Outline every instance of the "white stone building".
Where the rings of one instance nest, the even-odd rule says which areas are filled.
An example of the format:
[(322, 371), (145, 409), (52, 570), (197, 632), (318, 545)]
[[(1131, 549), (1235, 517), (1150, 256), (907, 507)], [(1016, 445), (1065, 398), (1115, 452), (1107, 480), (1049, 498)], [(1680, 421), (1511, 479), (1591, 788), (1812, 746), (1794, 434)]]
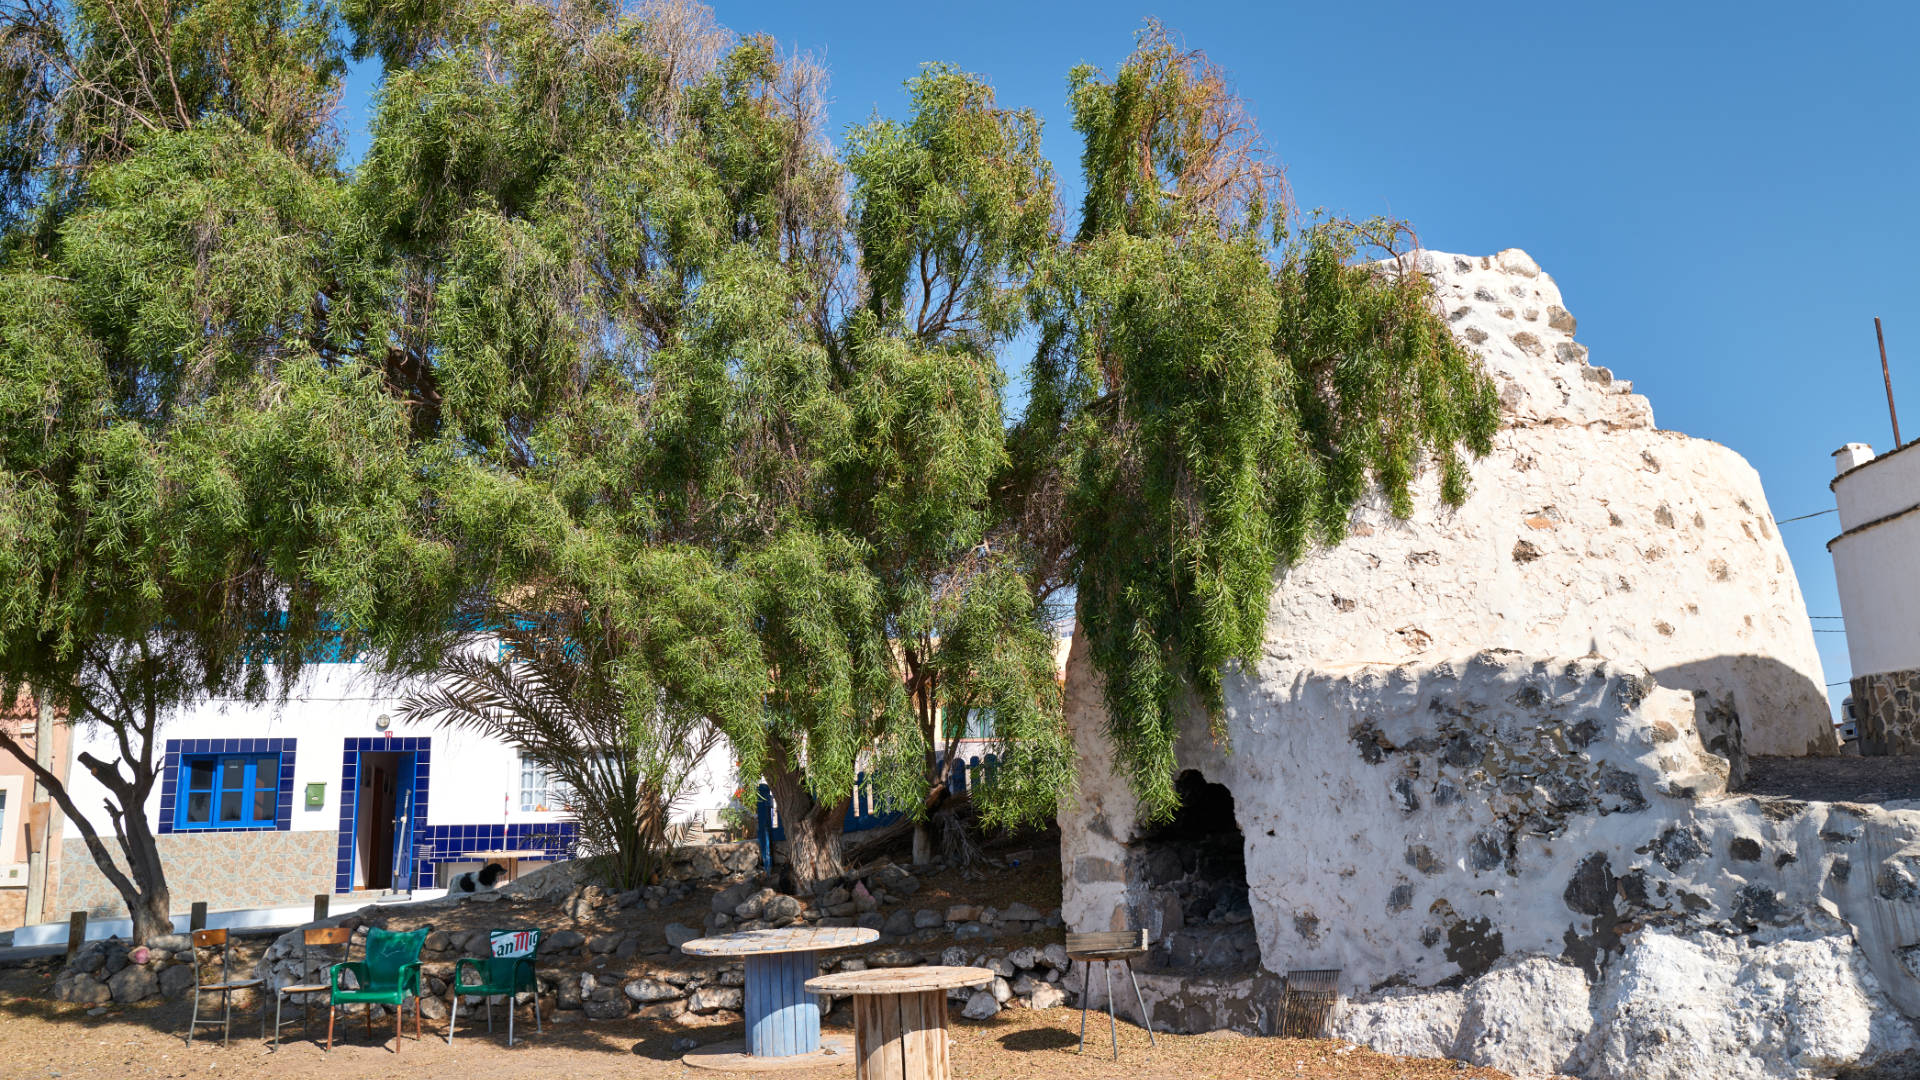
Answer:
[[(1456, 334), (1479, 351), (1500, 392), (1505, 422), (1490, 454), (1472, 464), (1470, 497), (1449, 510), (1428, 475), (1407, 521), (1369, 504), (1353, 513), (1349, 539), (1276, 575), (1264, 647), (1253, 665), (1226, 672), (1224, 739), (1199, 715), (1187, 717), (1175, 752), (1184, 806), (1170, 823), (1147, 823), (1113, 760), (1099, 678), (1082, 647), (1068, 659), (1065, 708), (1083, 759), (1079, 790), (1062, 812), (1063, 915), (1073, 931), (1146, 927), (1156, 944), (1139, 977), (1157, 1029), (1277, 1031), (1289, 972), (1331, 972), (1343, 998), (1332, 1032), (1386, 1052), (1454, 1057), (1528, 1076), (1571, 1074), (1595, 1080), (1830, 1076), (1920, 1053), (1920, 804), (1911, 793), (1825, 797), (1821, 758), (1849, 769), (1872, 765), (1837, 753), (1811, 622), (1757, 473), (1729, 448), (1655, 427), (1649, 403), (1588, 356), (1554, 282), (1522, 251), (1487, 257), (1415, 254)], [(1751, 776), (1797, 772), (1812, 779), (1756, 792)]]
[(1827, 544), (1834, 564), (1852, 672), (1850, 690), (1856, 709), (1861, 753), (1871, 755), (1920, 753), (1920, 452), (1910, 443), (1878, 458), (1866, 444), (1852, 443), (1835, 452), (1836, 475), (1831, 484), (1838, 510), (1840, 533)]

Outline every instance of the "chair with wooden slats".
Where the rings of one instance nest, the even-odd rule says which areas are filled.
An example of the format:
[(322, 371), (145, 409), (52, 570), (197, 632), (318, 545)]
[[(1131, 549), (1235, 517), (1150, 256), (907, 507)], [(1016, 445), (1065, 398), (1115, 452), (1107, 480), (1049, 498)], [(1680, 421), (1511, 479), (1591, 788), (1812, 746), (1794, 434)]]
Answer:
[[(223, 1047), (230, 1043), (232, 994), (262, 986), (263, 980), (256, 978), (234, 978), (233, 961), (228, 929), (195, 930), (191, 936), (194, 978), (193, 1005), (186, 1040), (190, 1046), (197, 1027), (218, 1024), (223, 1027)], [(202, 997), (207, 994), (219, 994), (222, 1001), (222, 1016), (218, 1019), (200, 1020), (199, 1013)], [(220, 974), (217, 982), (208, 982), (206, 969), (210, 962), (202, 959), (202, 949), (217, 953), (220, 958)]]
[(306, 995), (300, 1020), (304, 1036), (311, 1038), (310, 1022), (314, 1007), (314, 995), (328, 995), (331, 987), (324, 979), (333, 959), (324, 957), (318, 965), (314, 959), (314, 949), (337, 947), (342, 949), (342, 960), (353, 933), (351, 927), (330, 927), (304, 930), (302, 960), (299, 974), (292, 984), (276, 986), (272, 1044), (273, 1051), (277, 1051), (283, 1026), (294, 1021), (282, 1020), (282, 1006), (292, 995)]
[(1141, 1025), (1148, 1031), (1151, 1046), (1157, 1045), (1141, 992), (1131, 965), (1134, 960), (1146, 955), (1149, 948), (1148, 932), (1144, 929), (1134, 930), (1067, 934), (1065, 944), (1068, 957), (1083, 967), (1082, 1018), (1079, 1050), (1084, 1050), (1092, 962), (1102, 962), (1107, 993), (1114, 1061), (1118, 1059), (1117, 1022), (1114, 1010), (1110, 965), (1118, 961), (1125, 966), (1139, 1005)]

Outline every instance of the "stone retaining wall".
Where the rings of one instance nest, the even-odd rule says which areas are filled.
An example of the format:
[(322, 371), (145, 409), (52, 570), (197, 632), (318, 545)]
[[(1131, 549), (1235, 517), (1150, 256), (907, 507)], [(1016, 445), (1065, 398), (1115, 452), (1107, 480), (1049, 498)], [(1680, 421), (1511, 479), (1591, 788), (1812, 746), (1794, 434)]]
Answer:
[(1920, 752), (1920, 670), (1906, 670), (1854, 677), (1849, 681), (1856, 712), (1861, 754), (1874, 756), (1912, 755)]

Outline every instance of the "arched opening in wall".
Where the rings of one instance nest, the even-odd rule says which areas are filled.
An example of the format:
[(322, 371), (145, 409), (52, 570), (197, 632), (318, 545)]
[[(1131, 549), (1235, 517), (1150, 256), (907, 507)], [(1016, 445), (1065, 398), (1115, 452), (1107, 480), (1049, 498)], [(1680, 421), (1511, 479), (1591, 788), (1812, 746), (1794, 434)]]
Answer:
[(1244, 838), (1235, 820), (1233, 794), (1223, 785), (1209, 782), (1196, 770), (1183, 771), (1175, 780), (1181, 807), (1170, 821), (1142, 832), (1130, 845), (1130, 879), (1143, 895), (1138, 915), (1155, 943), (1149, 966), (1181, 970), (1250, 971), (1259, 968), (1260, 954), (1251, 911), (1246, 871)]

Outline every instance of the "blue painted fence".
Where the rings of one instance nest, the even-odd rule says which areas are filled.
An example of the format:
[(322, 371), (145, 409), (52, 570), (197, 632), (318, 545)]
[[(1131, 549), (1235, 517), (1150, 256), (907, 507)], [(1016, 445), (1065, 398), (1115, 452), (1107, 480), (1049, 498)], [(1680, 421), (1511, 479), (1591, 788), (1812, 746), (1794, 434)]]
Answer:
[[(855, 790), (843, 823), (843, 833), (854, 833), (890, 825), (899, 819), (903, 812), (897, 808), (880, 805), (869, 782), (867, 772), (857, 774)], [(768, 785), (761, 783), (757, 789), (757, 835), (763, 866), (770, 870), (773, 843), (785, 840), (786, 835), (776, 813), (775, 805)], [(955, 795), (963, 794), (985, 783), (991, 783), (997, 774), (1000, 759), (991, 754), (969, 758), (961, 767), (953, 769), (948, 779), (949, 791)]]

